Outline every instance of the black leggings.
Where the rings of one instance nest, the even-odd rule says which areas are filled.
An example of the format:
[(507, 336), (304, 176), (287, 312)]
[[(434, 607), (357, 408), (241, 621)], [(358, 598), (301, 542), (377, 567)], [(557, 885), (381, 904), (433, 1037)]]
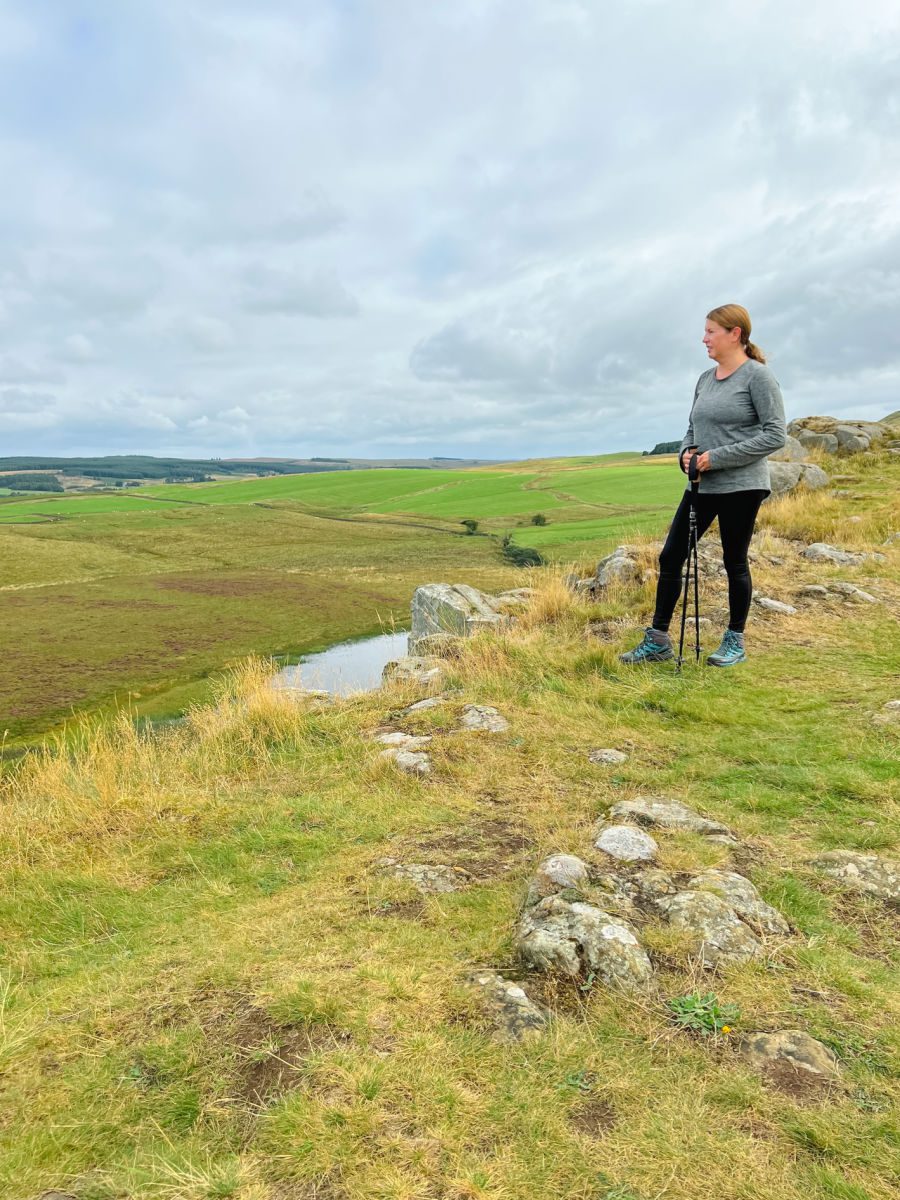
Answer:
[[(699, 493), (693, 498), (697, 514), (698, 538), (702, 536), (718, 516), (724, 563), (728, 578), (729, 608), (729, 629), (743, 633), (751, 602), (752, 584), (748, 559), (748, 551), (759, 507), (769, 492), (762, 490), (746, 490), (726, 493)], [(683, 570), (688, 554), (690, 492), (686, 491), (677, 510), (659, 559), (660, 566), (653, 629), (667, 632), (683, 585)]]

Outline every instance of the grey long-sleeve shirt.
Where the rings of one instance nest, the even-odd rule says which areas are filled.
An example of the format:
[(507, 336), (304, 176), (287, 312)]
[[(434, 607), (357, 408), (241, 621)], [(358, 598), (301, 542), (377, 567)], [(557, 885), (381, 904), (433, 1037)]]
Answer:
[(785, 445), (786, 435), (783, 401), (779, 385), (772, 372), (765, 364), (749, 359), (723, 380), (716, 380), (714, 367), (702, 374), (697, 383), (687, 431), (680, 450), (695, 446), (702, 452), (709, 452), (710, 470), (701, 474), (699, 490), (705, 493), (720, 493), (756, 489), (771, 491), (767, 456)]

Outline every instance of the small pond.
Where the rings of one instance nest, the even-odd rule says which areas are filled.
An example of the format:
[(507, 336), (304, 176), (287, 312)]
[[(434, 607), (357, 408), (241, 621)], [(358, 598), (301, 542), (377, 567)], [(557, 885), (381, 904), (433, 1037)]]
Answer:
[(300, 663), (285, 667), (273, 677), (273, 686), (281, 688), (322, 689), (340, 697), (356, 691), (372, 690), (380, 686), (384, 664), (407, 654), (408, 633), (403, 631), (337, 644), (321, 652), (306, 656)]

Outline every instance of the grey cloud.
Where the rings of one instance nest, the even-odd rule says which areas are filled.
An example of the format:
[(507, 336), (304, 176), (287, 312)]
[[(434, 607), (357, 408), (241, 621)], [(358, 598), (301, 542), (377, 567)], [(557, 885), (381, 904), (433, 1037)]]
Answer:
[(244, 307), (258, 313), (293, 314), (322, 318), (356, 316), (359, 311), (358, 303), (341, 284), (334, 272), (321, 270), (307, 274), (267, 267), (258, 266), (248, 269), (245, 274)]
[(6, 414), (16, 414), (43, 412), (55, 405), (55, 397), (51, 394), (27, 392), (19, 389), (10, 388), (8, 389), (0, 389), (0, 411)]

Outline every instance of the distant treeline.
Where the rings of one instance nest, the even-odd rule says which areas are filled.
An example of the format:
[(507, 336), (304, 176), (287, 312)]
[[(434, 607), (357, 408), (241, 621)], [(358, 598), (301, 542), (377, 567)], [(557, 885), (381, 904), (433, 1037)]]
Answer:
[(67, 476), (82, 476), (100, 481), (125, 479), (156, 480), (167, 482), (190, 482), (207, 480), (213, 475), (230, 475), (234, 476), (309, 473), (348, 469), (343, 464), (322, 462), (314, 464), (275, 462), (256, 463), (250, 462), (224, 462), (220, 460), (187, 460), (136, 456), (107, 456), (79, 458), (17, 457), (0, 458), (0, 471), (55, 471)]
[(32, 475), (0, 475), (0, 487), (13, 490), (49, 492), (60, 493), (65, 491), (56, 476), (48, 474), (34, 474)]
[(681, 445), (681, 440), (676, 441), (657, 443), (651, 451), (642, 451), (643, 456), (670, 454), (677, 453)]

